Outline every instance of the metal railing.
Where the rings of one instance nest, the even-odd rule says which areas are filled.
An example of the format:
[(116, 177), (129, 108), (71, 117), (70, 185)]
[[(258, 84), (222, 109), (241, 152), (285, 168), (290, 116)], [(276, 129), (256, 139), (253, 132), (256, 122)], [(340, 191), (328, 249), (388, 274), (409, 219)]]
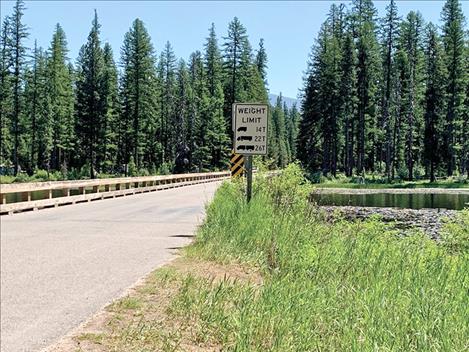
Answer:
[(218, 181), (230, 177), (230, 172), (213, 172), (209, 173), (201, 173), (179, 174), (164, 176), (153, 176), (84, 180), (4, 184), (0, 184), (0, 214), (6, 214), (28, 210), (36, 210), (41, 208), (52, 207), (109, 198), (112, 198), (141, 193), (186, 186), (201, 183)]

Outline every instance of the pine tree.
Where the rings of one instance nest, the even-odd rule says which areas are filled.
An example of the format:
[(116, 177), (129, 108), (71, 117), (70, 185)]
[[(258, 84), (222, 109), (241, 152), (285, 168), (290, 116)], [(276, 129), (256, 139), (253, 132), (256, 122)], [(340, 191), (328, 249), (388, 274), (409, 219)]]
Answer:
[(463, 125), (465, 82), (466, 77), (464, 57), (464, 27), (465, 18), (460, 4), (458, 0), (447, 0), (443, 8), (441, 17), (443, 22), (443, 40), (446, 57), (446, 63), (448, 75), (446, 87), (447, 103), (446, 124), (444, 138), (444, 148), (445, 152), (444, 157), (446, 161), (447, 175), (451, 176), (456, 168), (458, 158), (461, 162), (464, 158), (462, 150), (461, 141), (467, 139), (468, 135), (460, 135), (464, 130)]
[(209, 100), (208, 113), (209, 117), (207, 136), (208, 145), (210, 150), (211, 158), (211, 166), (218, 168), (222, 168), (225, 166), (229, 152), (229, 137), (226, 132), (226, 122), (223, 113), (224, 96), (223, 89), (223, 69), (220, 50), (218, 46), (214, 25), (212, 24), (205, 46), (204, 64), (206, 73)]
[(247, 31), (236, 16), (229, 24), (227, 37), (224, 37), (224, 67), (225, 75), (224, 94), (225, 98), (224, 115), (227, 121), (227, 125), (230, 136), (232, 135), (232, 104), (239, 101), (242, 101), (241, 94), (241, 85), (239, 81), (240, 71), (240, 67), (242, 64), (242, 56), (246, 57), (247, 41)]
[(291, 154), (291, 161), (295, 160), (297, 156), (297, 147), (298, 129), (298, 125), (300, 116), (295, 103), (289, 110), (288, 127), (288, 134), (287, 136), (289, 143)]
[(162, 86), (161, 112), (162, 116), (161, 141), (163, 145), (164, 155), (164, 161), (170, 163), (174, 161), (177, 143), (176, 136), (173, 127), (177, 119), (177, 107), (174, 105), (176, 92), (176, 58), (169, 42), (167, 42), (164, 51), (161, 53), (159, 65), (159, 74)]
[(209, 93), (213, 96), (218, 88), (218, 86), (223, 84), (223, 64), (216, 34), (213, 22), (209, 31), (209, 35), (206, 39), (205, 48), (205, 54), (204, 58), (205, 62), (205, 68), (207, 73)]
[(256, 64), (258, 72), (259, 72), (264, 83), (264, 85), (267, 85), (267, 64), (268, 60), (266, 51), (264, 45), (264, 40), (262, 37), (259, 42), (259, 49), (257, 50), (256, 59)]
[(129, 30), (125, 35), (124, 42), (121, 51), (121, 63), (123, 70), (121, 82), (120, 99), (122, 106), (120, 136), (121, 161), (125, 164), (129, 164), (132, 158), (138, 170), (145, 166), (161, 165), (164, 160), (162, 142), (163, 127), (161, 119), (159, 106), (160, 92), (160, 82), (157, 78), (156, 67), (156, 59), (150, 37), (142, 21), (136, 18)]
[(319, 67), (321, 46), (319, 39), (313, 47), (308, 62), (308, 64), (304, 79), (304, 86), (301, 99), (302, 105), (301, 109), (302, 113), (299, 126), (298, 141), (298, 153), (297, 151), (298, 158), (307, 169), (315, 172), (322, 163), (322, 145), (321, 141), (322, 135), (319, 90), (320, 86), (319, 77)]
[(277, 165), (282, 168), (286, 166), (289, 162), (288, 158), (288, 154), (286, 142), (287, 140), (286, 136), (285, 121), (285, 117), (283, 107), (283, 100), (281, 92), (277, 98), (276, 105), (273, 110), (272, 122), (274, 126), (276, 145), (278, 145), (278, 154)]
[(463, 123), (463, 127), (461, 135), (462, 150), (461, 155), (461, 171), (462, 175), (465, 172), (469, 177), (469, 72), (469, 30), (466, 33), (466, 44), (465, 48), (466, 68), (465, 70), (466, 74), (466, 92), (465, 97), (464, 112), (462, 117)]
[(420, 146), (420, 139), (422, 123), (422, 111), (421, 107), (422, 91), (422, 70), (423, 66), (422, 33), (423, 20), (420, 14), (411, 11), (404, 22), (402, 23), (400, 43), (401, 49), (406, 57), (407, 64), (401, 68), (404, 70), (403, 77), (403, 82), (404, 88), (401, 93), (403, 101), (403, 108), (402, 113), (405, 123), (405, 156), (408, 173), (407, 178), (412, 181), (414, 174), (414, 165), (418, 162), (418, 158)]
[(446, 77), (442, 47), (436, 28), (431, 22), (427, 28), (426, 61), (426, 81), (425, 104), (425, 121), (424, 144), (424, 156), (428, 169), (430, 180), (433, 183), (436, 179), (436, 169), (441, 159), (441, 153), (442, 131), (445, 114), (445, 93), (441, 83)]
[(51, 43), (48, 54), (49, 58), (47, 68), (47, 83), (51, 106), (50, 105), (52, 136), (52, 143), (51, 168), (57, 170), (61, 168), (66, 169), (70, 158), (70, 154), (73, 150), (74, 146), (74, 117), (74, 97), (72, 81), (67, 61), (67, 44), (65, 34), (61, 26), (57, 24)]
[(102, 94), (102, 90), (104, 70), (104, 59), (99, 37), (99, 28), (100, 28), (96, 11), (87, 43), (81, 48), (78, 63), (78, 70), (76, 100), (77, 130), (79, 142), (82, 147), (81, 164), (90, 166), (90, 178), (95, 178), (97, 165), (97, 155), (99, 148), (100, 140), (98, 140), (101, 131), (104, 114), (103, 109)]
[(209, 170), (211, 163), (211, 151), (209, 146), (208, 137), (209, 124), (210, 120), (209, 113), (209, 103), (208, 90), (206, 86), (206, 82), (205, 71), (201, 53), (197, 51), (190, 56), (190, 69), (191, 84), (193, 91), (193, 97), (194, 101), (192, 105), (193, 113), (192, 121), (194, 132), (192, 136), (192, 162), (197, 171)]
[(357, 111), (358, 122), (357, 131), (357, 173), (363, 173), (365, 169), (374, 169), (374, 140), (376, 109), (376, 88), (377, 75), (379, 71), (378, 47), (376, 35), (375, 20), (376, 10), (371, 0), (354, 0), (354, 30), (356, 31), (357, 63), (357, 98), (358, 96)]
[(287, 164), (291, 162), (292, 160), (292, 154), (291, 150), (290, 139), (289, 137), (291, 132), (290, 129), (292, 128), (290, 119), (290, 115), (288, 107), (286, 101), (283, 101), (283, 108), (285, 127), (285, 144), (287, 152)]
[(14, 174), (16, 175), (20, 168), (19, 164), (21, 151), (20, 146), (22, 130), (22, 125), (23, 92), (22, 90), (24, 78), (24, 68), (26, 57), (27, 48), (24, 45), (24, 41), (28, 36), (27, 28), (22, 22), (22, 18), (24, 14), (25, 6), (23, 0), (17, 0), (10, 20), (11, 26), (11, 51), (13, 59), (13, 63), (12, 67), (13, 73), (12, 79), (13, 91), (13, 112), (12, 116), (13, 132), (13, 156)]
[(382, 24), (382, 30), (381, 34), (382, 38), (381, 44), (382, 50), (382, 67), (383, 77), (381, 91), (381, 121), (380, 126), (384, 131), (384, 151), (385, 171), (389, 182), (391, 181), (392, 155), (392, 123), (390, 114), (390, 110), (392, 102), (392, 93), (395, 88), (394, 86), (395, 78), (395, 64), (394, 59), (397, 46), (397, 41), (399, 33), (399, 20), (397, 7), (394, 0), (391, 0), (386, 9), (387, 12)]
[(322, 122), (322, 130), (323, 156), (322, 171), (326, 174), (330, 172), (334, 175), (336, 174), (338, 161), (338, 152), (340, 147), (339, 132), (340, 121), (338, 120), (340, 107), (338, 103), (341, 99), (340, 94), (340, 84), (341, 74), (340, 74), (342, 36), (341, 32), (342, 24), (340, 19), (342, 18), (341, 11), (334, 3), (331, 7), (328, 19), (324, 24), (320, 33), (320, 39), (319, 41), (321, 50), (319, 55), (319, 82), (320, 110)]
[(347, 176), (352, 176), (354, 164), (355, 166), (354, 159), (355, 131), (356, 123), (355, 119), (356, 115), (357, 99), (356, 88), (357, 80), (355, 67), (357, 62), (356, 53), (353, 41), (352, 35), (348, 32), (345, 36), (342, 48), (341, 76), (340, 79), (340, 121), (342, 121), (344, 139), (343, 162), (343, 168)]
[(13, 60), (11, 48), (11, 27), (10, 18), (6, 17), (2, 24), (0, 36), (0, 141), (0, 166), (9, 166), (11, 162), (11, 158), (13, 146), (10, 130), (11, 122), (13, 111), (13, 101), (12, 97), (13, 87), (13, 78), (11, 73), (13, 64)]
[(103, 171), (110, 173), (115, 171), (118, 149), (118, 143), (116, 130), (119, 114), (117, 71), (116, 65), (114, 61), (112, 49), (109, 43), (105, 43), (103, 51), (104, 70), (103, 74), (102, 91), (103, 116), (102, 125), (99, 138), (101, 141), (99, 148), (98, 157), (97, 161)]
[(397, 75), (395, 91), (393, 95), (394, 99), (393, 113), (394, 117), (393, 132), (392, 161), (391, 178), (394, 179), (396, 170), (400, 178), (404, 178), (408, 177), (407, 170), (405, 169), (404, 142), (403, 133), (405, 130), (406, 110), (407, 112), (406, 101), (406, 92), (408, 89), (408, 69), (409, 65), (408, 61), (408, 57), (404, 49), (400, 45), (395, 57)]
[(278, 142), (276, 136), (277, 136), (276, 125), (273, 121), (273, 115), (274, 107), (270, 106), (268, 113), (268, 136), (267, 134), (268, 141), (267, 160), (265, 160), (269, 163), (269, 167), (277, 167), (279, 158), (279, 149)]
[(178, 63), (177, 74), (176, 106), (178, 106), (177, 117), (177, 122), (175, 127), (177, 136), (179, 136), (178, 143), (176, 151), (175, 170), (176, 173), (184, 173), (190, 171), (190, 164), (191, 160), (190, 155), (191, 151), (190, 147), (192, 138), (193, 129), (191, 123), (191, 104), (193, 100), (193, 95), (188, 68), (186, 62), (181, 58)]
[(37, 167), (49, 170), (50, 166), (50, 155), (52, 148), (52, 127), (50, 121), (51, 111), (51, 107), (48, 83), (47, 55), (42, 48), (38, 48), (35, 41), (32, 67), (29, 71), (26, 77), (25, 94), (25, 111), (28, 118), (26, 122), (27, 132), (27, 138), (29, 145), (28, 157), (29, 157), (27, 169), (29, 174), (32, 174)]

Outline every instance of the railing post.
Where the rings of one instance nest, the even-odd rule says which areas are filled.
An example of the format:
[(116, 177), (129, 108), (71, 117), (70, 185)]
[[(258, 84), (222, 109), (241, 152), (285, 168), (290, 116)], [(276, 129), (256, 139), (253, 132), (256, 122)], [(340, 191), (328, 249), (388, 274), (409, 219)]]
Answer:
[(30, 202), (31, 200), (31, 193), (29, 190), (27, 193), (27, 201)]
[(48, 192), (49, 193), (48, 196), (49, 199), (52, 199), (52, 189), (49, 189)]
[(2, 204), (7, 204), (6, 199), (6, 194), (1, 194), (2, 202)]

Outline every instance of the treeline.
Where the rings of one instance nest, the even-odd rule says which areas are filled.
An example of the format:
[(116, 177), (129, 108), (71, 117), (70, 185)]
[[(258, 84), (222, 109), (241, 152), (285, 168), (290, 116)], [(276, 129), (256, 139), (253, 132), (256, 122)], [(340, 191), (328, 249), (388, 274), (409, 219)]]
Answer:
[[(120, 60), (116, 64), (111, 46), (100, 39), (100, 26), (96, 12), (86, 43), (81, 47), (78, 58), (73, 65), (68, 57), (66, 36), (61, 26), (57, 23), (49, 48), (26, 48), (24, 43), (29, 34), (22, 20), (25, 8), (23, 1), (17, 1), (12, 14), (3, 19), (0, 42), (0, 71), (1, 165), (4, 173), (11, 169), (15, 175), (21, 171), (33, 174), (36, 170), (59, 171), (64, 175), (72, 171), (93, 178), (98, 174), (146, 174), (227, 169), (227, 161), (232, 148), (231, 111), (232, 103), (249, 101), (267, 103), (267, 56), (262, 39), (257, 50), (253, 51), (245, 28), (236, 17), (229, 23), (228, 32), (221, 47), (218, 43), (214, 25), (210, 27), (203, 50), (192, 53), (187, 61), (177, 59), (169, 42), (157, 58), (151, 39), (143, 22), (137, 18), (125, 36), (120, 52)], [(293, 157), (296, 131), (289, 119), (299, 120), (297, 111), (284, 108), (280, 99), (270, 118), (278, 127), (271, 129), (272, 148), (269, 155), (272, 165), (286, 165)]]
[(310, 56), (304, 82), (298, 157), (310, 171), (335, 175), (340, 171), (349, 176), (354, 174), (361, 175), (367, 171), (385, 174), (390, 181), (396, 177), (409, 180), (425, 176), (435, 180), (436, 176), (451, 176), (456, 172), (462, 174), (469, 172), (469, 47), (464, 15), (459, 0), (447, 0), (441, 14), (441, 27), (425, 22), (420, 13), (412, 11), (404, 18), (399, 18), (395, 0), (390, 0), (384, 18), (377, 18), (377, 12), (371, 0), (353, 0), (351, 8), (347, 9), (344, 5), (332, 5), (327, 19), (323, 24)]

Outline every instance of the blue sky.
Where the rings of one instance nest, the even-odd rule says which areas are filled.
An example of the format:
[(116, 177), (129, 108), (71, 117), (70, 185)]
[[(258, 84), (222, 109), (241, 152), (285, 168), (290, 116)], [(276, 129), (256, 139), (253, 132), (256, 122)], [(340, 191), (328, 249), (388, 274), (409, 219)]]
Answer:
[[(214, 21), (221, 45), (229, 22), (234, 16), (238, 16), (247, 29), (252, 46), (256, 48), (260, 38), (264, 38), (269, 60), (268, 80), (271, 93), (283, 92), (285, 96), (296, 97), (302, 82), (302, 74), (306, 66), (306, 60), (319, 28), (329, 9), (332, 1), (236, 1), (178, 1), (174, 2), (164, 1), (26, 1), (27, 8), (24, 18), (30, 32), (28, 43), (31, 48), (36, 38), (39, 46), (48, 47), (51, 39), (55, 24), (60, 22), (67, 36), (70, 58), (74, 63), (80, 47), (85, 43), (90, 27), (94, 9), (97, 10), (101, 26), (101, 39), (111, 44), (117, 60), (124, 35), (135, 18), (141, 18), (146, 25), (158, 55), (162, 49), (166, 41), (170, 41), (177, 56), (187, 59), (191, 52), (202, 49), (210, 24)], [(419, 10), (427, 21), (439, 22), (443, 1), (398, 1), (399, 13), (404, 16), (411, 10)], [(14, 1), (0, 0), (1, 17), (11, 14)], [(384, 14), (387, 1), (375, 1), (380, 17)], [(462, 1), (464, 13), (469, 17), (469, 2)]]

